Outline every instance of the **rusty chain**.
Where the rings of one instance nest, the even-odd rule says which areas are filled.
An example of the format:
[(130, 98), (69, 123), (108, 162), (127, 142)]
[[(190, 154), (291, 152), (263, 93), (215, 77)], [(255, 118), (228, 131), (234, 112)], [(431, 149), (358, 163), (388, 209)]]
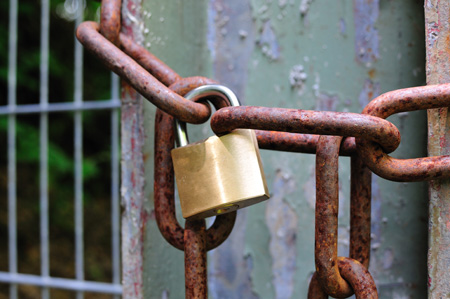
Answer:
[[(315, 254), (316, 272), (311, 280), (307, 298), (313, 299), (318, 298), (325, 298), (329, 295), (338, 298), (347, 298), (355, 292), (356, 298), (377, 298), (376, 287), (370, 274), (367, 270), (370, 258), (370, 241), (371, 229), (370, 225), (371, 205), (371, 173), (363, 163), (358, 155), (352, 155), (351, 160), (351, 179), (350, 218), (350, 258), (338, 257), (337, 252), (338, 229), (339, 187), (338, 168), (339, 148), (342, 140), (341, 136), (321, 136), (317, 147), (316, 160), (316, 193)], [(356, 267), (344, 274), (341, 262), (342, 258), (348, 263), (346, 269)], [(361, 280), (359, 275), (355, 275), (355, 270), (364, 272), (365, 279)]]
[[(450, 177), (450, 156), (429, 157), (412, 159), (395, 159), (388, 155), (400, 145), (400, 133), (396, 127), (384, 118), (400, 112), (446, 107), (450, 106), (450, 83), (397, 90), (380, 95), (369, 103), (361, 113), (328, 112), (264, 107), (226, 107), (225, 103), (211, 101), (218, 110), (211, 116), (211, 127), (216, 134), (224, 134), (238, 128), (254, 129), (261, 149), (316, 154), (316, 212), (315, 252), (316, 270), (311, 280), (308, 292), (308, 299), (318, 299), (330, 296), (345, 298), (355, 293), (357, 298), (378, 298), (376, 287), (368, 268), (370, 257), (370, 231), (371, 171), (383, 178), (395, 181), (422, 181)], [(236, 212), (218, 216), (211, 227), (206, 229), (204, 220), (187, 221), (183, 229), (175, 217), (173, 166), (170, 151), (174, 146), (173, 118), (190, 123), (198, 124), (207, 121), (211, 115), (211, 107), (205, 102), (192, 102), (182, 97), (191, 90), (202, 85), (217, 83), (210, 79), (202, 77), (183, 78), (143, 47), (121, 32), (121, 0), (103, 0), (101, 4), (101, 23), (84, 22), (77, 28), (76, 35), (80, 42), (112, 71), (118, 75), (158, 108), (155, 123), (155, 141), (154, 200), (156, 221), (163, 236), (171, 245), (185, 252), (186, 298), (207, 298), (206, 252), (220, 245), (230, 234), (235, 222)], [(337, 256), (338, 164), (338, 155), (351, 156), (350, 245), (349, 258)]]

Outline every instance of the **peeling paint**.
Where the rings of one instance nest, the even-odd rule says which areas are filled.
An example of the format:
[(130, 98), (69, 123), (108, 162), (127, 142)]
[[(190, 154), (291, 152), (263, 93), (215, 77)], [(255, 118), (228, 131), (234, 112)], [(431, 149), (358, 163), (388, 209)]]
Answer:
[(288, 1), (286, 0), (278, 0), (278, 5), (281, 9), (285, 8), (285, 5), (286, 7)]
[(214, 76), (217, 80), (226, 85), (233, 90), (240, 99), (242, 104), (246, 104), (244, 96), (248, 73), (247, 66), (249, 62), (255, 45), (254, 28), (254, 24), (251, 17), (252, 13), (249, 1), (238, 1), (230, 2), (222, 0), (210, 0), (209, 10), (208, 14), (210, 22), (214, 21), (209, 30), (208, 37), (208, 46), (214, 58)]
[(298, 91), (299, 95), (302, 93), (305, 86), (305, 83), (308, 77), (307, 73), (306, 73), (303, 65), (298, 64), (292, 67), (289, 73), (289, 80), (290, 86)]
[(291, 298), (294, 287), (294, 278), (296, 270), (296, 242), (298, 226), (298, 219), (296, 213), (292, 208), (284, 199), (285, 195), (295, 192), (295, 181), (289, 176), (283, 174), (282, 171), (278, 171), (274, 180), (271, 198), (268, 202), (266, 208), (266, 223), (269, 229), (270, 235), (270, 243), (269, 247), (272, 260), (273, 283), (275, 290), (276, 298)]
[(341, 18), (340, 18), (339, 23), (339, 33), (343, 36), (347, 36), (347, 25), (345, 19)]
[(381, 243), (382, 225), (387, 222), (387, 218), (385, 222), (383, 217), (382, 219), (382, 200), (378, 181), (378, 177), (372, 175), (372, 191), (371, 214), (371, 249), (376, 250), (380, 247)]
[(207, 17), (208, 21), (207, 40), (207, 46), (210, 53), (211, 59), (214, 61), (216, 57), (216, 27), (214, 23), (217, 18), (218, 8), (214, 6), (215, 0), (209, 0), (208, 6)]
[[(155, 6), (147, 39), (153, 32), (161, 37), (169, 34), (171, 47), (161, 48), (152, 41), (155, 53), (183, 76), (200, 75), (211, 76), (236, 91), (247, 105), (312, 109), (319, 107), (340, 111), (358, 112), (374, 97), (380, 93), (401, 87), (421, 84), (423, 72), (417, 71), (414, 78), (413, 73), (421, 64), (421, 46), (405, 46), (407, 41), (419, 45), (423, 40), (420, 20), (421, 4), (403, 1), (364, 1), (370, 7), (380, 4), (380, 15), (375, 22), (360, 17), (354, 24), (355, 1), (311, 2), (304, 17), (299, 16), (299, 6), (302, 1), (280, 0), (202, 0), (197, 8), (197, 18), (190, 18), (195, 13), (179, 0), (173, 1), (160, 0), (147, 5)], [(292, 179), (295, 183), (296, 192), (276, 196), (280, 205), (272, 209), (276, 219), (287, 217), (287, 221), (277, 220), (268, 224), (267, 205), (272, 204), (274, 197), (264, 204), (238, 212), (240, 218), (230, 238), (214, 252), (210, 253), (208, 262), (210, 274), (208, 284), (211, 298), (297, 298), (306, 298), (307, 280), (314, 268), (314, 227), (315, 185), (314, 155), (261, 151), (269, 185), (289, 185)], [(371, 271), (382, 291), (380, 298), (393, 298), (393, 294), (403, 294), (412, 298), (426, 298), (423, 271), (424, 236), (417, 233), (421, 226), (419, 221), (413, 226), (402, 218), (417, 216), (416, 205), (423, 196), (421, 192), (405, 193), (407, 188), (377, 178), (373, 203), (373, 254)], [(182, 253), (159, 245), (160, 236), (148, 234), (146, 242), (154, 244), (149, 250), (152, 254), (146, 262), (148, 277), (145, 282), (151, 298), (160, 298), (164, 289), (170, 290), (170, 297), (183, 298)], [(383, 54), (375, 61), (362, 63), (355, 59), (355, 28), (371, 22)], [(339, 252), (348, 255), (348, 163), (342, 163), (341, 169), (347, 176), (343, 176), (340, 191)], [(275, 61), (261, 52), (263, 47), (258, 43), (265, 27), (272, 36), (272, 40), (278, 48), (279, 58)], [(383, 267), (383, 256), (387, 247), (392, 248), (395, 257), (393, 266), (385, 271)], [(408, 147), (414, 134), (410, 118), (405, 119), (404, 146)], [(296, 252), (290, 251), (288, 236), (294, 236), (292, 221), (297, 222)], [(194, 65), (192, 57), (204, 48), (211, 50)], [(171, 14), (161, 15), (158, 8), (161, 4), (171, 7)], [(293, 85), (288, 78), (294, 65), (301, 65), (303, 70), (293, 73)], [(290, 255), (295, 255), (295, 270), (287, 266)], [(277, 281), (287, 276), (286, 289), (280, 289)], [(405, 197), (406, 206), (401, 209), (397, 207), (401, 197)], [(277, 169), (292, 176), (277, 177)], [(404, 44), (399, 43), (398, 32), (402, 32)], [(367, 46), (373, 44), (373, 36), (368, 36)], [(209, 37), (201, 36), (206, 33), (206, 23), (209, 28)], [(277, 234), (285, 225), (288, 231)], [(161, 16), (165, 17), (164, 24), (158, 21)], [(183, 56), (177, 51), (171, 49), (183, 49)], [(274, 256), (276, 251), (288, 253)], [(174, 22), (169, 15), (179, 17)], [(209, 22), (199, 20), (208, 16)], [(397, 61), (398, 53), (402, 54), (401, 60)], [(405, 282), (396, 282), (400, 276)], [(268, 41), (265, 51), (271, 48)], [(404, 74), (399, 72), (400, 63)], [(188, 24), (201, 25), (194, 28)]]
[(234, 229), (229, 238), (219, 247), (208, 254), (210, 264), (208, 273), (209, 281), (209, 290), (212, 298), (243, 298), (256, 299), (259, 297), (254, 293), (250, 274), (252, 269), (252, 259), (250, 255), (244, 255), (244, 247), (246, 234), (247, 210), (244, 209), (239, 211), (237, 217)]
[[(429, 239), (428, 262), (428, 298), (434, 299), (450, 297), (450, 249), (450, 233), (447, 224), (450, 220), (450, 184), (449, 180), (431, 182), (429, 186)], [(426, 0), (425, 5), (425, 15), (427, 54), (426, 72), (427, 76), (427, 84), (440, 84), (450, 82), (449, 68), (450, 64), (450, 54), (449, 50), (450, 40), (450, 26), (448, 21), (450, 17), (450, 1), (434, 0)], [(434, 109), (428, 111), (428, 151), (430, 156), (450, 154), (448, 143), (450, 138), (448, 109)]]
[(369, 102), (380, 94), (380, 85), (378, 82), (374, 82), (370, 79), (366, 79), (364, 82), (363, 89), (362, 89), (358, 98), (359, 103), (361, 108), (363, 109)]
[(379, 57), (379, 42), (378, 31), (375, 26), (379, 13), (379, 0), (354, 0), (354, 13), (355, 35), (355, 57), (358, 62), (365, 64), (375, 62)]
[(435, 41), (437, 40), (439, 33), (439, 25), (435, 22), (430, 22), (427, 30), (428, 46), (430, 47), (434, 47)]
[[(143, 262), (144, 236), (146, 223), (149, 215), (145, 208), (145, 203), (146, 199), (144, 195), (145, 180), (143, 164), (144, 164), (143, 151), (144, 140), (143, 119), (143, 110), (142, 97), (130, 87), (124, 84), (122, 89), (121, 136), (122, 159), (121, 168), (121, 202), (124, 209), (122, 216), (122, 274), (123, 298), (143, 298)], [(122, 5), (123, 14), (129, 16), (123, 22), (122, 28), (137, 42), (142, 42), (143, 38), (140, 23), (140, 4), (135, 1), (129, 0), (125, 0)]]
[(386, 271), (386, 269), (390, 269), (393, 265), (394, 261), (394, 251), (390, 248), (388, 248), (384, 250), (383, 257), (383, 267)]
[(161, 299), (168, 299), (170, 298), (169, 294), (171, 293), (167, 290), (163, 290), (163, 291), (161, 295)]
[(303, 186), (302, 189), (304, 193), (309, 207), (314, 211), (315, 209), (316, 196), (315, 179), (315, 167), (313, 164), (308, 171), (309, 174), (308, 179)]
[(264, 55), (272, 60), (276, 60), (280, 58), (280, 53), (279, 46), (276, 35), (271, 25), (270, 19), (263, 24), (263, 26), (262, 31), (259, 39), (258, 44), (261, 49), (261, 50)]
[(330, 95), (326, 93), (320, 93), (316, 100), (316, 110), (321, 111), (336, 111), (337, 107), (339, 103), (339, 97), (336, 95)]
[(305, 17), (308, 13), (310, 8), (310, 6), (313, 1), (314, 0), (302, 0), (299, 7), (299, 10), (301, 17)]

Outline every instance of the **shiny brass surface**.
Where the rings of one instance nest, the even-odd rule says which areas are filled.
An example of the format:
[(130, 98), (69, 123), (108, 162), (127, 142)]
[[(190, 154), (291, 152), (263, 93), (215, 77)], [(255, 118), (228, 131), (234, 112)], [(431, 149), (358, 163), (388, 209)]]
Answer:
[(180, 199), (183, 217), (191, 219), (202, 218), (230, 212), (259, 202), (269, 198), (269, 194), (254, 130), (238, 129), (231, 133), (220, 137), (213, 136), (203, 141), (193, 143), (183, 147), (173, 149), (171, 153), (173, 161), (177, 187)]

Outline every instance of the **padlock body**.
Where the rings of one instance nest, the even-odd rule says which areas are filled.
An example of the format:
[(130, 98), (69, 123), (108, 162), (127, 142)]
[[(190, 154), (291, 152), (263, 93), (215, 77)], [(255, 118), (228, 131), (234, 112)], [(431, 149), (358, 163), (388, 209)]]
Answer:
[(253, 130), (245, 129), (236, 129), (232, 133), (219, 137), (213, 136), (203, 141), (193, 143), (183, 147), (173, 149), (171, 153), (174, 167), (176, 182), (182, 210), (183, 217), (189, 219), (203, 218), (233, 211), (259, 202), (270, 198), (259, 152), (256, 136)]

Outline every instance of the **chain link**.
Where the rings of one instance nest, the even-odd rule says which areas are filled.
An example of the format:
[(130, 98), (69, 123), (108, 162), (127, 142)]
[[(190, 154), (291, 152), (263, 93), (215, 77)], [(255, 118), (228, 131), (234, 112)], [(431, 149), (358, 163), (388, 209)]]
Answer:
[[(165, 239), (172, 245), (180, 250), (184, 250), (184, 230), (178, 222), (175, 214), (174, 191), (174, 176), (172, 159), (170, 153), (174, 146), (174, 124), (172, 116), (158, 109), (156, 113), (155, 122), (155, 151), (154, 164), (154, 195), (155, 215), (158, 226)], [(206, 246), (207, 250), (213, 249), (221, 244), (228, 236), (233, 228), (236, 216), (236, 212), (217, 216), (214, 223), (206, 232)], [(180, 82), (174, 83), (170, 88), (176, 92), (181, 94), (185, 94), (194, 88), (207, 84), (212, 84), (216, 82), (207, 78), (197, 77), (184, 79)], [(192, 83), (198, 79), (198, 84)]]
[[(389, 156), (378, 144), (362, 138), (357, 138), (358, 150), (364, 161), (373, 172), (382, 177), (389, 180), (406, 182), (423, 181), (450, 177), (450, 156), (441, 156), (411, 159), (396, 159)], [(433, 85), (403, 89), (392, 91), (381, 95), (372, 101), (364, 108), (363, 113), (369, 115), (385, 118), (397, 113), (411, 111), (446, 107), (450, 107), (450, 84), (443, 84), (441, 85)]]

